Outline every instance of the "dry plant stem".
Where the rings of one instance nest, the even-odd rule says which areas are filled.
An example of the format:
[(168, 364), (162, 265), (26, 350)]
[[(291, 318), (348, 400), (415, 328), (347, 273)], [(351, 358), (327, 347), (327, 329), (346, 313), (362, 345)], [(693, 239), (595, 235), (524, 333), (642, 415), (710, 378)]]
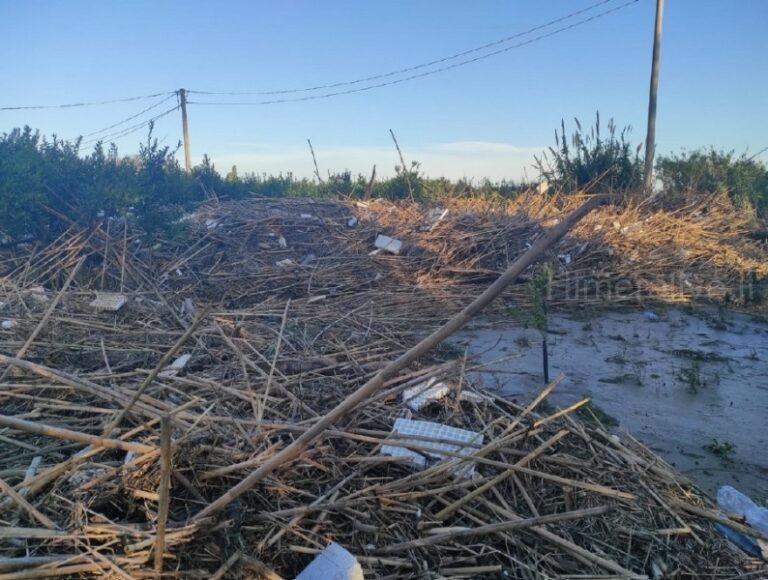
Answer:
[(603, 515), (610, 510), (610, 506), (597, 506), (599, 507), (525, 519), (519, 519), (482, 526), (475, 528), (465, 528), (438, 534), (425, 538), (417, 539), (377, 549), (377, 553), (387, 554), (405, 551), (420, 547), (439, 544), (464, 538), (490, 534), (554, 523)]
[(2, 479), (0, 479), (0, 491), (8, 496), (19, 507), (31, 515), (36, 520), (48, 529), (54, 530), (58, 528), (58, 527), (55, 523), (29, 503), (23, 496), (18, 493)]
[(192, 335), (208, 313), (205, 309), (187, 329), (173, 346), (167, 351), (156, 365), (150, 374), (147, 376), (128, 403), (111, 423), (106, 426), (104, 430), (104, 436), (109, 436), (120, 424), (124, 418), (132, 409), (147, 388), (156, 378), (159, 373), (163, 370), (170, 360), (181, 348)]
[(261, 404), (259, 407), (258, 415), (256, 418), (258, 422), (262, 422), (264, 409), (267, 404), (277, 362), (279, 356), (283, 338), (288, 312), (290, 305), (290, 299), (286, 301), (279, 332), (275, 346), (273, 358), (271, 362), (270, 369)]
[(601, 196), (589, 200), (551, 229), (541, 238), (502, 275), (466, 308), (439, 329), (392, 362), (354, 393), (342, 401), (331, 411), (321, 418), (307, 431), (284, 450), (266, 462), (258, 469), (197, 514), (193, 519), (198, 520), (219, 512), (277, 468), (295, 458), (326, 429), (352, 409), (378, 391), (384, 383), (462, 327), (492, 301), (528, 267), (536, 261), (580, 220), (605, 200)]
[(99, 437), (66, 429), (53, 427), (43, 424), (24, 420), (8, 416), (0, 415), (0, 427), (6, 427), (28, 432), (92, 445), (97, 447), (101, 447), (131, 451), (138, 453), (146, 453), (152, 451), (154, 447), (136, 443), (132, 443), (114, 439)]
[(170, 503), (170, 488), (172, 468), (171, 435), (172, 425), (170, 417), (166, 415), (161, 418), (161, 440), (160, 453), (161, 475), (159, 487), (159, 499), (156, 537), (154, 549), (154, 569), (157, 574), (162, 574), (165, 546), (166, 527)]
[[(22, 358), (33, 343), (39, 334), (46, 325), (50, 317), (56, 308), (69, 287), (72, 281), (87, 258), (84, 256), (79, 260), (55, 298), (50, 304), (42, 318), (33, 331), (16, 354), (15, 358)], [(5, 380), (11, 368), (4, 371), (0, 377), (0, 383)]]

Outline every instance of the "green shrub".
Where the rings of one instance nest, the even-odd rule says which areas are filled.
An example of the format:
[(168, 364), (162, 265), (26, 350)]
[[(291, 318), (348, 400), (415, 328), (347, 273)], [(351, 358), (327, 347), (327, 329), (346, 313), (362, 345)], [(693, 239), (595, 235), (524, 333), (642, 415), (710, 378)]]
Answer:
[(588, 133), (584, 132), (578, 119), (574, 119), (576, 127), (570, 139), (566, 137), (565, 124), (561, 121), (561, 132), (555, 131), (556, 148), (551, 148), (539, 158), (535, 158), (536, 166), (542, 178), (546, 179), (553, 188), (567, 193), (582, 192), (625, 192), (639, 187), (642, 177), (642, 161), (639, 155), (639, 147), (633, 152), (628, 137), (631, 128), (627, 127), (618, 132), (612, 118), (607, 124), (607, 136), (601, 135), (600, 118), (598, 111), (595, 124)]
[(702, 149), (693, 151), (659, 157), (656, 164), (657, 178), (661, 181), (664, 193), (670, 196), (695, 193), (727, 193), (737, 207), (754, 212), (763, 217), (768, 216), (768, 169), (763, 162), (749, 158), (745, 155), (738, 156), (732, 151), (728, 152), (711, 149)]

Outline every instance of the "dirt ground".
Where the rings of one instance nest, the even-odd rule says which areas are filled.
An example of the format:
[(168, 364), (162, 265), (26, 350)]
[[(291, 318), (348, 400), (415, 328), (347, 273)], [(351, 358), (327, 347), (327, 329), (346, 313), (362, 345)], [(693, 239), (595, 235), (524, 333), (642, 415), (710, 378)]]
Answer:
[[(740, 313), (706, 311), (693, 313), (677, 309), (654, 311), (657, 320), (641, 311), (625, 312), (581, 313), (577, 316), (551, 315), (548, 337), (551, 377), (563, 373), (566, 377), (550, 398), (553, 405), (566, 406), (586, 396), (602, 411), (619, 423), (613, 428), (627, 432), (645, 443), (712, 495), (720, 485), (730, 484), (764, 502), (768, 499), (768, 432), (768, 322)], [(543, 384), (541, 333), (508, 320), (501, 322), (485, 322), (463, 333), (458, 340), (488, 366), (474, 373), (485, 386), (501, 389), (506, 395), (528, 400)]]

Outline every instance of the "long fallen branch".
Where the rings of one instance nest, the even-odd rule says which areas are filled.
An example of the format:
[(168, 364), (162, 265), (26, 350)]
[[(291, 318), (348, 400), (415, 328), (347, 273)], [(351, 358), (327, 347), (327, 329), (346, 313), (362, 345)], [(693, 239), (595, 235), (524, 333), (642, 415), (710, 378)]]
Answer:
[(563, 237), (582, 219), (594, 209), (608, 200), (605, 196), (597, 196), (584, 203), (541, 237), (494, 282), (462, 311), (405, 353), (385, 366), (379, 373), (318, 420), (315, 424), (286, 448), (269, 459), (264, 464), (193, 517), (194, 522), (219, 512), (274, 471), (299, 456), (303, 450), (327, 429), (352, 410), (362, 405), (390, 379), (463, 327), (496, 298), (530, 266), (543, 256), (547, 250)]

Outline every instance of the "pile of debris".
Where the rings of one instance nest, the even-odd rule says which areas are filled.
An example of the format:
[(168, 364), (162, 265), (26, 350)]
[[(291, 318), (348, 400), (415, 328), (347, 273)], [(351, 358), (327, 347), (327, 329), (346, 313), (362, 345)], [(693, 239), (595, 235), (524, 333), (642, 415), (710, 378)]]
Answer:
[[(521, 404), (483, 390), (466, 379), (475, 361), (443, 350), (423, 357), (323, 433), (318, 441), (240, 496), (231, 489), (279, 453), (423, 335), (467, 304), (472, 284), (416, 284), (441, 258), (405, 227), (396, 229), (372, 209), (333, 202), (255, 200), (202, 209), (179, 240), (148, 248), (131, 232), (71, 231), (44, 248), (16, 248), (1, 258), (0, 319), (14, 322), (0, 328), (0, 518), (0, 579), (69, 576), (216, 578), (293, 578), (325, 550), (325, 565), (348, 552), (366, 578), (440, 577), (577, 578), (733, 578), (759, 566), (731, 545), (713, 525), (716, 521), (751, 537), (768, 538), (718, 512), (711, 500), (640, 443), (576, 421), (571, 415), (587, 401), (559, 410), (544, 404), (557, 382)], [(508, 218), (502, 236), (515, 252), (542, 234), (541, 224)], [(433, 230), (447, 226), (450, 213), (440, 212)], [(580, 243), (570, 238), (556, 252)], [(477, 239), (486, 234), (478, 217)], [(213, 503), (224, 508), (208, 515)]]

